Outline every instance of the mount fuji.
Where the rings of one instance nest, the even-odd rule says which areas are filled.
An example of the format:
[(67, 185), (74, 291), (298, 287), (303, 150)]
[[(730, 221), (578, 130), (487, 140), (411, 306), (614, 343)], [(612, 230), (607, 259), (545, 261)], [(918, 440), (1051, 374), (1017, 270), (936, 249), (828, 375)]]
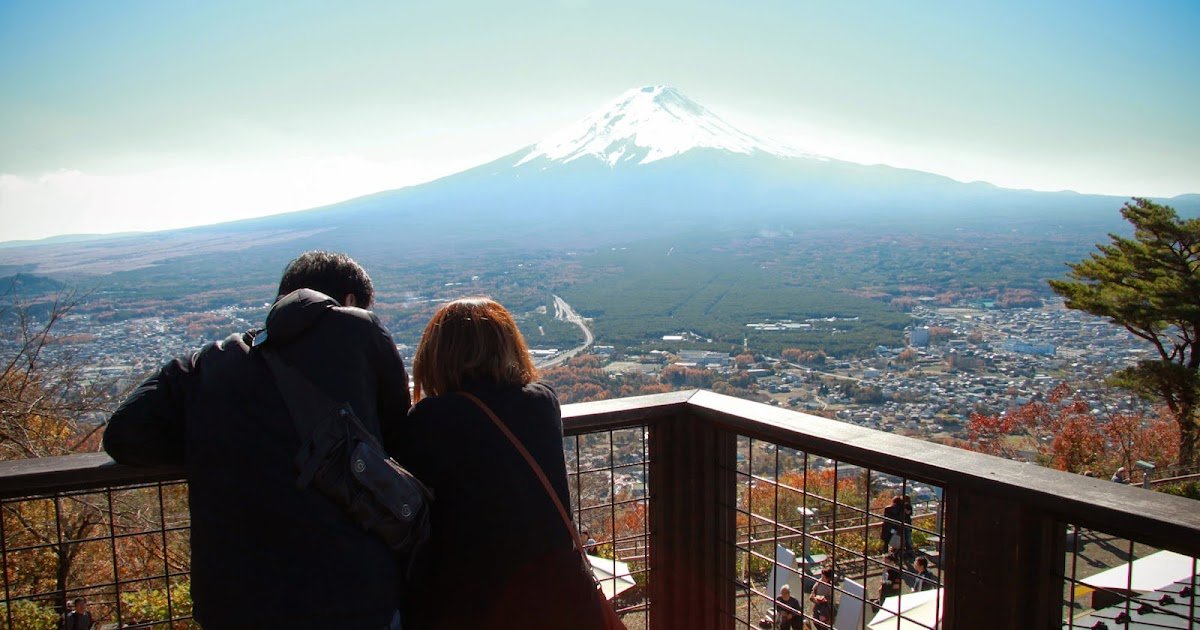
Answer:
[(842, 226), (868, 229), (924, 226), (939, 228), (968, 225), (1010, 229), (1011, 223), (1092, 221), (1110, 227), (1120, 220), (1116, 211), (1126, 199), (1118, 197), (1012, 190), (981, 182), (965, 183), (935, 174), (878, 165), (868, 166), (814, 155), (741, 130), (672, 87), (657, 85), (630, 90), (584, 118), (537, 143), (486, 164), (426, 184), (365, 197), (325, 208), (244, 223), (270, 225), (283, 221), (314, 228), (329, 228), (322, 236), (351, 247), (386, 235), (428, 245), (446, 238), (523, 246), (554, 244), (571, 247), (703, 229), (785, 228)]
[[(747, 231), (818, 228), (937, 232), (963, 227), (981, 231), (1052, 226), (1101, 235), (1121, 224), (1117, 211), (1125, 197), (1011, 190), (980, 182), (965, 183), (935, 174), (878, 165), (862, 165), (809, 154), (739, 129), (667, 85), (633, 88), (586, 117), (539, 142), (480, 166), (421, 185), (375, 194), (316, 209), (154, 235), (145, 234), (72, 243), (0, 248), (0, 264), (21, 265), (46, 255), (70, 261), (60, 268), (87, 270), (80, 248), (99, 252), (112, 261), (114, 246), (130, 250), (129, 264), (144, 265), (179, 256), (179, 252), (235, 250), (261, 246), (294, 252), (315, 247), (360, 253), (469, 251), (476, 246), (492, 249), (570, 248), (709, 231)], [(1176, 198), (1179, 211), (1194, 214), (1200, 204), (1194, 195)]]
[(611, 165), (646, 164), (679, 155), (698, 148), (714, 149), (742, 155), (764, 154), (785, 157), (796, 155), (795, 151), (736, 129), (715, 114), (668, 86), (649, 86), (628, 91), (599, 110), (537, 144), (517, 162), (517, 166), (535, 161), (567, 163), (583, 158), (594, 158)]

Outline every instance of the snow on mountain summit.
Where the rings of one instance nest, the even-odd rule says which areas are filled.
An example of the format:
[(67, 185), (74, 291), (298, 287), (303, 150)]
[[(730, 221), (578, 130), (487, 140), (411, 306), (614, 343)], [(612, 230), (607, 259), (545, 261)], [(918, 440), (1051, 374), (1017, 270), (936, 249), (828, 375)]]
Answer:
[(704, 107), (691, 100), (674, 88), (659, 85), (630, 90), (580, 121), (561, 130), (538, 144), (515, 164), (519, 165), (540, 158), (565, 163), (587, 156), (592, 156), (612, 166), (621, 163), (643, 164), (680, 154), (695, 148), (713, 148), (741, 154), (760, 152), (783, 156), (797, 155), (795, 151), (740, 131)]

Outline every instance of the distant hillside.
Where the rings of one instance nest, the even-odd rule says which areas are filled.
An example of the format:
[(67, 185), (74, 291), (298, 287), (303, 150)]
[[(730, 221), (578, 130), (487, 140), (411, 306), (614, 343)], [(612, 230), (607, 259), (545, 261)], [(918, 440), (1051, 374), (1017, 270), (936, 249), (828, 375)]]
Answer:
[(0, 249), (16, 247), (23, 247), (33, 245), (47, 245), (75, 243), (98, 240), (110, 240), (138, 234), (140, 232), (127, 232), (125, 233), (95, 234), (66, 234), (53, 236), (41, 239), (25, 240), (0, 241)]
[(65, 285), (61, 282), (47, 277), (24, 273), (0, 277), (0, 295), (24, 298), (52, 293), (62, 290)]

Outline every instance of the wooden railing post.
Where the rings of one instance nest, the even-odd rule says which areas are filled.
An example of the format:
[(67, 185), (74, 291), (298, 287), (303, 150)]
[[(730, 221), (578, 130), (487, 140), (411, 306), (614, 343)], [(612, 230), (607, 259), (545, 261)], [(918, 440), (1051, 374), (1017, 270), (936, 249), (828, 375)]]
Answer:
[(947, 528), (943, 582), (946, 587), (944, 626), (947, 630), (982, 628), (1009, 629), (1061, 629), (1063, 569), (1065, 558), (1065, 527), (1045, 512), (1014, 500), (952, 488), (946, 488)]
[(651, 546), (650, 627), (655, 629), (686, 628), (697, 630), (733, 628), (734, 574), (735, 555), (733, 546), (735, 477), (736, 436), (716, 429), (711, 422), (681, 412), (655, 424), (650, 435), (650, 506)]

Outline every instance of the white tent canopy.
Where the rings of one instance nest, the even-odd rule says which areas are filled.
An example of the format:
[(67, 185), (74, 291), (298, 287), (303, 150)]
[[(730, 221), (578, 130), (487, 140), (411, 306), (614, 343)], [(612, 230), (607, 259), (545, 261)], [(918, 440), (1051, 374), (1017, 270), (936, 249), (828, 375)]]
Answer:
[(588, 559), (592, 566), (593, 574), (597, 579), (606, 598), (611, 599), (622, 592), (636, 585), (630, 572), (628, 564), (618, 560), (589, 555)]
[(885, 598), (879, 610), (867, 627), (871, 630), (927, 630), (940, 627), (940, 622), (944, 609), (944, 589), (936, 589), (910, 593)]
[(1191, 557), (1164, 550), (1102, 572), (1081, 580), (1081, 583), (1096, 589), (1121, 590), (1129, 590), (1137, 592), (1149, 592), (1161, 589), (1178, 581), (1185, 580), (1196, 574), (1196, 565)]

